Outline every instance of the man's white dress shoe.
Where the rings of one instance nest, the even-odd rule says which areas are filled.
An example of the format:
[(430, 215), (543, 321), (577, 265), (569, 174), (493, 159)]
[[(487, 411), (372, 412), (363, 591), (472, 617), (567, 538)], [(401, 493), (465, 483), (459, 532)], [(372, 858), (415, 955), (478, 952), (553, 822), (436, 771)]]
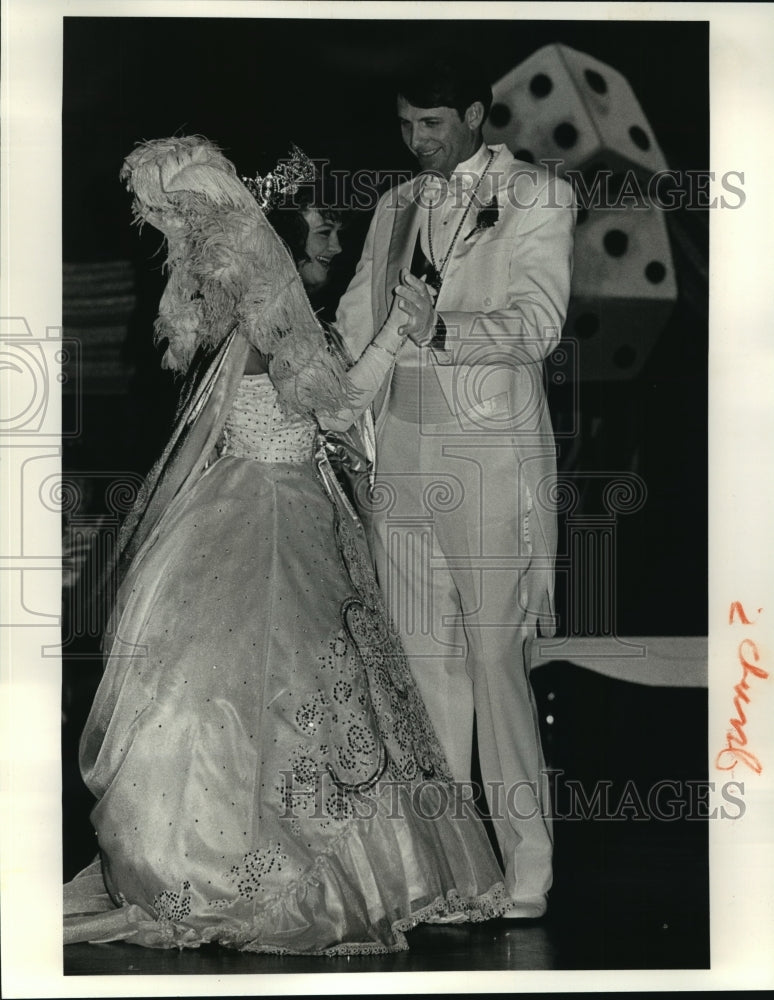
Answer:
[(506, 919), (537, 919), (541, 917), (546, 913), (547, 907), (547, 901), (545, 896), (535, 897), (513, 902), (510, 907), (503, 912), (502, 917)]

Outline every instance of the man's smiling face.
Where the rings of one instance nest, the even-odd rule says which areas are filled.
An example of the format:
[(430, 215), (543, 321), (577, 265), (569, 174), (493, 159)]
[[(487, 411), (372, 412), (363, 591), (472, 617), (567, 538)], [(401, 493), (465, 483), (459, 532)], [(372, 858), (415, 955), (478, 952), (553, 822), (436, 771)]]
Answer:
[(403, 141), (417, 159), (422, 170), (437, 172), (448, 179), (455, 168), (474, 154), (478, 145), (478, 130), (460, 117), (456, 109), (447, 107), (417, 108), (408, 103), (404, 98), (398, 97), (397, 108)]

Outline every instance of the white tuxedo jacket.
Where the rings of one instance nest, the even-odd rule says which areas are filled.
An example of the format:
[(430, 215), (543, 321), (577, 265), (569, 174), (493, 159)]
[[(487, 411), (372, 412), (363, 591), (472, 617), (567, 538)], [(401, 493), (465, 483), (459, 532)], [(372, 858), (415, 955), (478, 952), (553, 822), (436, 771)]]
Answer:
[[(441, 386), (454, 413), (459, 411), (461, 400), (471, 400), (469, 389), (458, 391), (461, 384), (479, 383), (473, 408), (497, 417), (498, 434), (510, 426), (515, 456), (534, 501), (529, 530), (534, 548), (544, 561), (553, 559), (556, 548), (556, 519), (552, 499), (556, 471), (554, 438), (545, 399), (542, 361), (558, 345), (570, 295), (575, 208), (571, 186), (541, 166), (517, 161), (504, 145), (493, 146), (495, 156), (476, 198), (484, 205), (497, 198), (496, 224), (476, 230), (476, 212), (472, 209), (452, 251), (436, 306), (447, 327), (446, 350), (431, 352)], [(335, 322), (355, 359), (359, 356), (380, 329), (390, 309), (401, 267), (410, 267), (422, 213), (421, 176), (388, 191), (378, 203), (354, 277), (340, 302)], [(379, 433), (389, 396), (390, 376), (374, 402), (377, 439), (377, 476)], [(553, 585), (547, 582), (545, 614), (552, 612)]]

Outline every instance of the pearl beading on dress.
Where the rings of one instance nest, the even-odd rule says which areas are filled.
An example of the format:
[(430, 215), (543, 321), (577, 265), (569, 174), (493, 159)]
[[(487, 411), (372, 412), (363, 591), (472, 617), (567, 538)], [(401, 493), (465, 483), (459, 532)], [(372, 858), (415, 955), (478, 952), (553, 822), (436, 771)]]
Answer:
[(308, 461), (312, 453), (317, 428), (315, 422), (298, 418), (287, 418), (279, 407), (277, 393), (267, 373), (243, 375), (230, 413), (226, 420), (218, 449), (219, 454), (247, 458), (266, 463), (302, 464)]

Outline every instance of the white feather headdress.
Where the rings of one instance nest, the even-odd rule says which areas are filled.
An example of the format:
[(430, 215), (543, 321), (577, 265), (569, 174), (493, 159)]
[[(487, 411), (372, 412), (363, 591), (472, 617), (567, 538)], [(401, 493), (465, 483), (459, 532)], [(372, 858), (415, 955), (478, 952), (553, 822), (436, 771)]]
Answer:
[(236, 169), (215, 144), (201, 136), (164, 138), (141, 143), (126, 159), (120, 174), (134, 198), (135, 219), (158, 228), (167, 239), (169, 280), (161, 299), (155, 327), (155, 341), (169, 341), (162, 365), (185, 373), (200, 346), (217, 346), (234, 328), (269, 359), (269, 372), (284, 411), (305, 414), (337, 410), (348, 397), (342, 367), (330, 351), (289, 252), (265, 218), (254, 197), (238, 177)]

